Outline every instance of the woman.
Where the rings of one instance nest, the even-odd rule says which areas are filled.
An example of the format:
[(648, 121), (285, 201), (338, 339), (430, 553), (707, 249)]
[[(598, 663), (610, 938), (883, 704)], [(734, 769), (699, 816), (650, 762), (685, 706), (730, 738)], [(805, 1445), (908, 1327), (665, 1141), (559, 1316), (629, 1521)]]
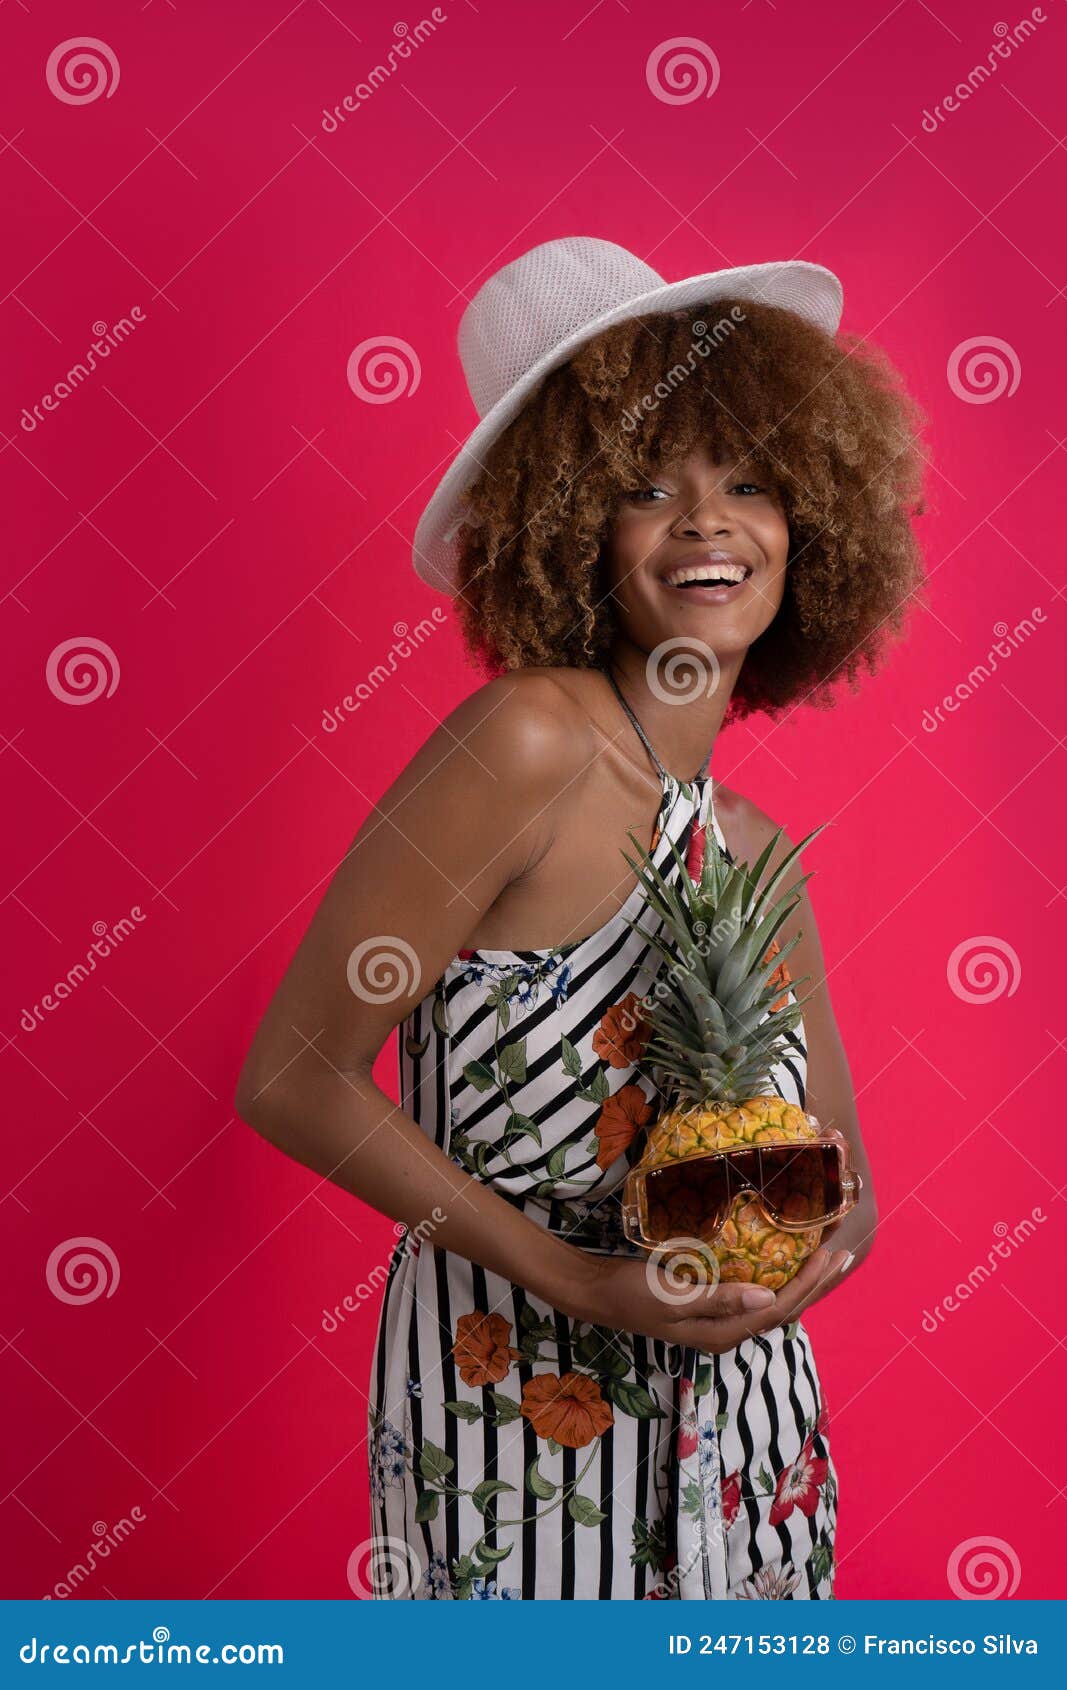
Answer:
[[(467, 644), (491, 676), (434, 731), (359, 830), (269, 1008), (242, 1071), (237, 1109), (266, 1138), (407, 1227), (392, 1255), (378, 1330), (368, 1418), (372, 1521), (367, 1594), (408, 1598), (831, 1598), (837, 1494), (825, 1403), (801, 1314), (869, 1253), (876, 1222), (873, 1191), (811, 903), (803, 890), (782, 942), (799, 931), (794, 971), (812, 982), (791, 1058), (773, 1072), (776, 1089), (848, 1137), (864, 1198), (777, 1293), (741, 1283), (680, 1290), (622, 1237), (617, 1199), (660, 1100), (641, 1063), (633, 1011), (656, 977), (657, 953), (633, 926), (644, 896), (622, 856), (632, 828), (669, 878), (709, 826), (730, 858), (754, 861), (777, 828), (758, 806), (706, 772), (721, 727), (756, 710), (778, 719), (802, 703), (831, 704), (830, 683), (871, 669), (922, 578), (909, 516), (921, 507), (917, 412), (882, 355), (836, 336), (841, 286), (822, 267), (794, 262), (719, 272), (671, 285), (612, 243), (573, 237), (534, 249), (489, 280), (465, 312), (459, 346), (481, 420), (426, 509), (415, 540), (417, 572), (452, 595)], [(373, 1084), (371, 1068), (392, 1029), (399, 1027), (401, 1107)]]

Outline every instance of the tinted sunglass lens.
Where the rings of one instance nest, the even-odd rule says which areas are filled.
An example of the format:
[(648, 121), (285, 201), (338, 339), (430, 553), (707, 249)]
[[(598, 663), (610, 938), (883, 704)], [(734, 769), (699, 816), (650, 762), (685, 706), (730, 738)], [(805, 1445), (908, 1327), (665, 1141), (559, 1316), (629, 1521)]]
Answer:
[(728, 1205), (728, 1184), (722, 1158), (713, 1157), (706, 1160), (694, 1159), (689, 1162), (649, 1171), (645, 1183), (648, 1219), (647, 1231), (650, 1240), (658, 1242), (681, 1236), (706, 1238), (710, 1242), (716, 1235)]
[(777, 1219), (794, 1223), (814, 1222), (835, 1212), (841, 1201), (839, 1156), (834, 1145), (809, 1143), (761, 1148), (757, 1152), (759, 1160), (759, 1183), (766, 1206)]

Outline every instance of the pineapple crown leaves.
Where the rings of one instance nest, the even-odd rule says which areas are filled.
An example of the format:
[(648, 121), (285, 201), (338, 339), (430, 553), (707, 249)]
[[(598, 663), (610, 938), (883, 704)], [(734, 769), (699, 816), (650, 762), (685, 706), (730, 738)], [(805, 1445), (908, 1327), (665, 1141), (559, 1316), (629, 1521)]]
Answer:
[(646, 902), (652, 913), (659, 916), (666, 935), (649, 932), (628, 917), (626, 922), (670, 963), (666, 995), (644, 1012), (650, 1028), (645, 1057), (675, 1082), (680, 1095), (700, 1099), (712, 1096), (728, 1100), (754, 1095), (766, 1089), (770, 1069), (784, 1052), (804, 1011), (795, 989), (811, 977), (791, 982), (795, 1001), (768, 1015), (770, 1007), (782, 990), (770, 982), (801, 937), (799, 933), (767, 960), (769, 946), (795, 907), (809, 873), (776, 899), (775, 895), (795, 858), (823, 828), (819, 826), (789, 852), (764, 886), (760, 884), (783, 832), (779, 828), (754, 864), (727, 861), (712, 832), (707, 834), (700, 878), (694, 882), (674, 840), (667, 842), (682, 873), (677, 888), (666, 880), (643, 845), (628, 832), (640, 861), (621, 853), (644, 886)]

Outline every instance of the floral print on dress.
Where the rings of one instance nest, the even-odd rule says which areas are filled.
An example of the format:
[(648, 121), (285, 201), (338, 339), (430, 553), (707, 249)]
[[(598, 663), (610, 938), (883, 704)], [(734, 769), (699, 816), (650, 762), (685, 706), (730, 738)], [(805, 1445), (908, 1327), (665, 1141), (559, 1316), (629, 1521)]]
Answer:
[(828, 1472), (828, 1460), (815, 1457), (812, 1439), (808, 1436), (797, 1459), (784, 1469), (779, 1476), (775, 1489), (775, 1499), (769, 1514), (769, 1521), (773, 1525), (785, 1520), (795, 1507), (810, 1518), (818, 1505), (820, 1488), (825, 1483)]
[(801, 1574), (795, 1570), (790, 1562), (773, 1562), (761, 1567), (752, 1577), (741, 1582), (734, 1593), (737, 1599), (786, 1599), (801, 1582)]
[(614, 1420), (612, 1408), (605, 1400), (597, 1382), (586, 1375), (570, 1371), (560, 1376), (549, 1373), (537, 1375), (523, 1387), (521, 1414), (530, 1421), (539, 1438), (554, 1439), (560, 1446), (574, 1449), (583, 1448), (605, 1432)]
[(486, 1314), (475, 1311), (460, 1317), (457, 1323), (454, 1354), (463, 1382), (468, 1385), (482, 1386), (501, 1382), (513, 1363), (522, 1353), (507, 1342), (511, 1332), (511, 1325), (498, 1313)]
[(635, 1084), (626, 1084), (605, 1102), (597, 1119), (594, 1130), (597, 1143), (597, 1166), (604, 1170), (608, 1169), (630, 1146), (642, 1128), (654, 1121), (656, 1112), (642, 1088)]
[(640, 1060), (651, 1033), (650, 1025), (640, 1014), (637, 995), (631, 991), (619, 1004), (612, 1005), (604, 1014), (592, 1040), (593, 1051), (615, 1068), (631, 1067)]
[[(592, 1065), (564, 1033), (559, 1042), (559, 1087), (597, 1110), (590, 1137), (584, 1132), (556, 1148), (545, 1164), (545, 1178), (535, 1186), (533, 1196), (555, 1194), (561, 1181), (585, 1190), (599, 1186), (601, 1178), (655, 1118), (655, 1108), (642, 1084), (628, 1080), (612, 1090), (612, 1072), (633, 1071), (651, 1031), (641, 1016), (637, 994), (631, 991), (605, 1009), (589, 1040)], [(475, 1094), (496, 1094), (508, 1112), (504, 1128), (491, 1144), (464, 1131), (461, 1121), (451, 1134), (451, 1159), (473, 1176), (484, 1180), (492, 1178), (495, 1153), (508, 1167), (523, 1167), (530, 1155), (543, 1148), (542, 1122), (519, 1107), (515, 1100), (530, 1078), (527, 1039), (514, 1017), (536, 1003), (540, 986), (565, 996), (571, 970), (557, 956), (535, 965), (468, 964), (477, 980), (491, 980), (483, 1003), (496, 1012), (492, 1057), (465, 1062), (462, 1076)]]
[(372, 1492), (378, 1501), (384, 1498), (384, 1485), (402, 1486), (411, 1456), (411, 1450), (402, 1432), (386, 1418), (372, 1437), (371, 1462), (371, 1478)]
[[(836, 1484), (824, 1437), (828, 1423), (808, 1340), (797, 1324), (751, 1341), (723, 1358), (576, 1319), (429, 1239), (396, 1249), (391, 1260), (376, 1351), (369, 1441), (373, 1525), (385, 1593), (434, 1600), (513, 1600), (535, 1596), (788, 1599), (831, 1595)], [(642, 1064), (647, 1033), (641, 1012), (661, 962), (652, 942), (642, 945), (618, 914), (593, 936), (548, 952), (460, 952), (400, 1029), (401, 1104), (455, 1165), (579, 1248), (646, 1259), (621, 1233), (621, 1187), (663, 1102)], [(706, 785), (667, 779), (653, 849), (668, 876), (701, 854)], [(776, 1076), (784, 1094), (802, 1104), (806, 1054), (799, 1033), (793, 1055)], [(423, 1571), (406, 1584), (390, 1571), (390, 1546), (401, 1541)], [(780, 1562), (764, 1565), (770, 1510), (779, 1515)]]

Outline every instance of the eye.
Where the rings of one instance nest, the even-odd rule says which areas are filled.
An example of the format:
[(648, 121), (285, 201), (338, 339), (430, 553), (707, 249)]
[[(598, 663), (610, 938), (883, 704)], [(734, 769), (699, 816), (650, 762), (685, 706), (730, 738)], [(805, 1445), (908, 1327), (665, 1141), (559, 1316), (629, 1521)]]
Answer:
[(621, 497), (626, 502), (646, 503), (655, 502), (657, 495), (667, 498), (671, 496), (665, 489), (653, 484), (648, 484), (644, 486), (624, 491)]
[(737, 482), (731, 486), (730, 491), (735, 492), (741, 489), (747, 489), (751, 492), (757, 494), (762, 494), (768, 492), (767, 488), (758, 484), (747, 482)]

